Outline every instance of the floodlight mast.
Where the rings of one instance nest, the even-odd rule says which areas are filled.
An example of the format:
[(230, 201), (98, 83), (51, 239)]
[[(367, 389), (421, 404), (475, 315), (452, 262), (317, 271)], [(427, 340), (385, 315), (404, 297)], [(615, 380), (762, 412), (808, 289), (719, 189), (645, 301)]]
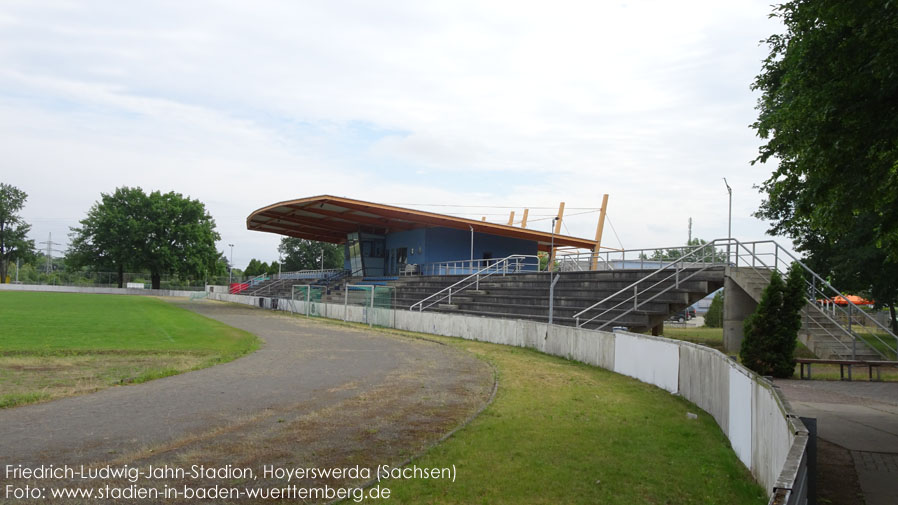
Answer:
[(732, 241), (732, 189), (729, 185), (725, 177), (723, 178), (728, 192), (729, 198), (728, 224), (728, 229), (727, 260), (729, 263), (730, 259), (730, 244)]

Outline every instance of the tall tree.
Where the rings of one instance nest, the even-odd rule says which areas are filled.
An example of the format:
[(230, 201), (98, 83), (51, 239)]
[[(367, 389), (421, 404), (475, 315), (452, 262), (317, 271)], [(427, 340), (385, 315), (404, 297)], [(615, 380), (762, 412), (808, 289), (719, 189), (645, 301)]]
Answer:
[(101, 200), (93, 205), (80, 227), (72, 228), (72, 243), (68, 256), (71, 265), (90, 265), (96, 268), (115, 268), (119, 274), (119, 287), (123, 285), (123, 272), (125, 268), (149, 270), (153, 289), (160, 289), (162, 274), (176, 274), (182, 277), (201, 277), (218, 274), (222, 271), (221, 256), (214, 244), (221, 237), (215, 230), (215, 224), (202, 203), (173, 192), (163, 194), (157, 191), (148, 195), (139, 188), (121, 187), (109, 195), (101, 193)]
[(125, 269), (141, 269), (143, 251), (147, 238), (145, 227), (148, 203), (146, 194), (139, 188), (120, 187), (110, 194), (101, 193), (101, 198), (89, 210), (86, 217), (80, 221), (80, 226), (71, 228), (69, 249), (66, 256), (67, 264), (73, 268), (87, 266), (96, 271), (110, 269), (118, 273), (118, 287), (123, 287)]
[(291, 237), (283, 237), (277, 250), (282, 254), (283, 258), (282, 270), (286, 271), (313, 270), (321, 268), (321, 258), (323, 252), (324, 263), (323, 268), (328, 269), (344, 268), (344, 249), (342, 245), (313, 241)]
[(752, 87), (763, 92), (758, 104), (759, 117), (753, 126), (765, 142), (754, 162), (778, 161), (778, 166), (760, 188), (767, 196), (756, 215), (772, 222), (770, 233), (787, 235), (794, 239), (797, 250), (810, 254), (821, 274), (853, 283), (853, 289), (875, 291), (879, 303), (894, 307), (898, 295), (894, 278), (881, 273), (898, 270), (898, 78), (898, 10), (893, 3), (859, 0), (795, 0), (776, 7), (773, 14), (785, 23), (786, 32), (766, 39), (771, 51)]
[(254, 277), (260, 275), (261, 271), (261, 263), (258, 259), (252, 258), (244, 270), (244, 274), (250, 277)]
[(145, 220), (146, 240), (142, 258), (145, 267), (150, 271), (152, 288), (159, 289), (162, 274), (176, 274), (182, 277), (192, 277), (197, 278), (218, 274), (220, 265), (218, 261), (219, 254), (214, 243), (220, 239), (214, 220), (200, 201), (191, 199), (175, 192), (163, 193), (156, 191), (147, 196), (148, 208)]
[(13, 186), (0, 182), (0, 283), (5, 283), (10, 262), (28, 257), (34, 249), (34, 241), (27, 239), (27, 235), (30, 230), (31, 226), (23, 220), (19, 214), (27, 199), (27, 193)]

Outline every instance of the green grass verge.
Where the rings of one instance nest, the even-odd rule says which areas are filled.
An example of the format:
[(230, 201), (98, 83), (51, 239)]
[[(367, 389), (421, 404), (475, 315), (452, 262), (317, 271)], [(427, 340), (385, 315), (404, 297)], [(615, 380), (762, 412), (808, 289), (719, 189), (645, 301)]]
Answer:
[[(497, 504), (540, 503), (591, 504), (671, 503), (682, 504), (766, 504), (766, 495), (733, 453), (728, 441), (711, 417), (686, 400), (630, 378), (598, 368), (519, 348), (403, 332), (389, 331), (400, 334), (421, 336), (456, 346), (494, 364), (499, 373), (499, 388), (494, 402), (470, 424), (414, 462), (418, 467), (457, 467), (457, 481), (413, 479), (387, 481), (381, 484), (391, 489), (390, 503), (415, 504)], [(698, 414), (697, 420), (687, 419), (687, 411)]]
[(249, 333), (185, 310), (157, 298), (133, 296), (26, 292), (0, 292), (0, 388), (3, 392), (1, 408), (93, 391), (118, 384), (139, 383), (232, 360), (258, 348), (259, 340)]
[(860, 335), (862, 340), (868, 345), (873, 348), (884, 354), (887, 360), (894, 360), (898, 359), (895, 348), (896, 343), (893, 337), (885, 333), (876, 333), (878, 339), (868, 335)]
[(711, 347), (724, 352), (723, 345), (723, 328), (696, 327), (665, 325), (663, 329), (663, 337), (679, 340), (687, 341)]

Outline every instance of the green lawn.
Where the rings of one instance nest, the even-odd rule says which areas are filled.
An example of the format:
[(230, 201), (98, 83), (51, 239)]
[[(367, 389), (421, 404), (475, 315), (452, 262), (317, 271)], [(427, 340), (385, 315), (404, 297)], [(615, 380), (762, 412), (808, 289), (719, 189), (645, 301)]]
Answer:
[[(426, 336), (466, 350), (494, 364), (499, 374), (499, 389), (494, 402), (474, 422), (414, 462), (419, 467), (457, 466), (456, 482), (420, 479), (387, 481), (381, 484), (392, 490), (391, 503), (416, 504), (593, 504), (671, 503), (682, 504), (762, 504), (768, 502), (764, 492), (738, 460), (723, 433), (710, 416), (682, 398), (613, 372), (524, 349), (455, 339)], [(698, 420), (687, 419), (687, 412), (698, 413)]]
[(157, 298), (133, 296), (25, 292), (0, 292), (0, 408), (98, 390), (116, 384), (136, 383), (228, 361), (258, 348), (258, 338), (248, 333), (182, 309)]

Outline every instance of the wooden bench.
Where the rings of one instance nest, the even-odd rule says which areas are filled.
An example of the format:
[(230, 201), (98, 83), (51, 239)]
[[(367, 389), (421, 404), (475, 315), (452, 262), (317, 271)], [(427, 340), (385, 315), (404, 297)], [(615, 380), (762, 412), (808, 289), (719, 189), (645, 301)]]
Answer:
[[(881, 380), (881, 375), (880, 371), (882, 366), (898, 366), (898, 361), (862, 360), (817, 359), (799, 358), (795, 361), (800, 364), (800, 375), (801, 379), (805, 379), (805, 367), (807, 367), (807, 379), (811, 379), (811, 365), (816, 364), (838, 364), (840, 367), (840, 380), (848, 380), (852, 380), (852, 366), (864, 366), (868, 367), (868, 374), (869, 380), (873, 381), (873, 370), (876, 369), (876, 380)], [(847, 379), (845, 373), (847, 368)]]

